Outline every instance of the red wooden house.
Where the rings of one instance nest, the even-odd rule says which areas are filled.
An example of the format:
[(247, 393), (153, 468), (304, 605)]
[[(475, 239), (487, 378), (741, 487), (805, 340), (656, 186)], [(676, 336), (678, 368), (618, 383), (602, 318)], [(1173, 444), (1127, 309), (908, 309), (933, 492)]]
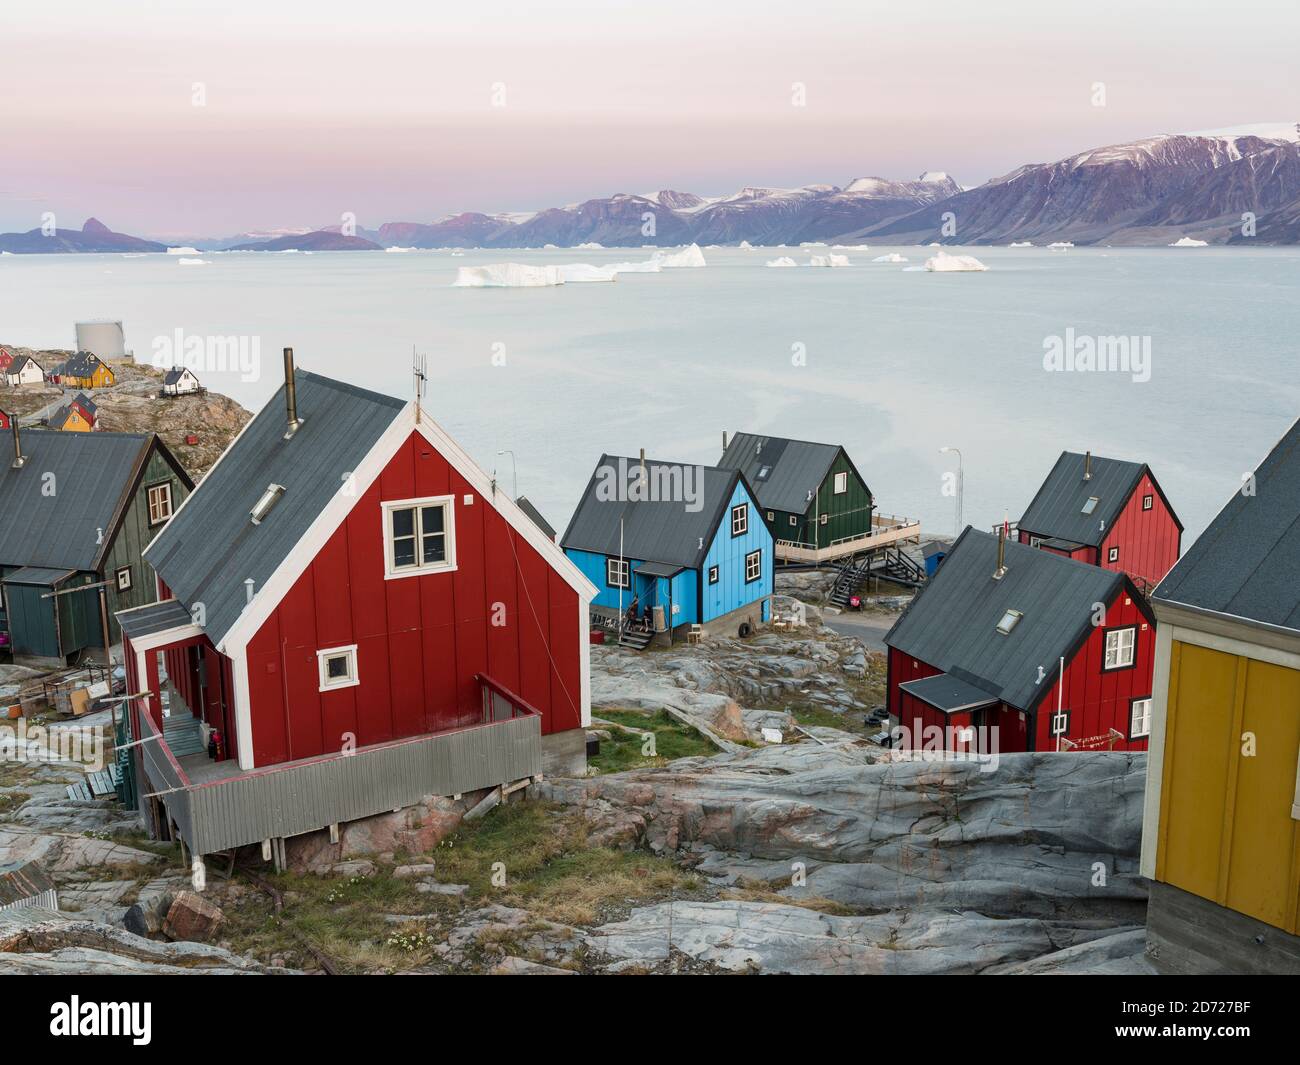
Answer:
[(0, 431), (7, 431), (11, 430), (11, 424), (10, 415), (3, 410), (0, 410)]
[(558, 548), (419, 406), (294, 369), (286, 350), (286, 384), (241, 433), (150, 546), (147, 557), (159, 576), (160, 602), (120, 615), (132, 709), (153, 825), (179, 834), (197, 856), (260, 841), (269, 856), (283, 838), (410, 805), (424, 797), (527, 784), (544, 771), (585, 765), (585, 725), (589, 723), (588, 610), (594, 589)]
[(13, 361), (13, 355), (7, 350), (0, 346), (0, 375), (6, 373), (9, 369)]
[(884, 638), (888, 648), (888, 709), (902, 727), (904, 746), (1009, 751), (1103, 748), (1145, 750), (1150, 729), (1155, 626), (1151, 609), (1127, 575), (1086, 564), (967, 528), (932, 578)]
[(1179, 557), (1183, 527), (1151, 471), (1145, 464), (1064, 451), (1018, 523), (1018, 541), (1061, 555), (1128, 574), (1145, 593), (1160, 582)]

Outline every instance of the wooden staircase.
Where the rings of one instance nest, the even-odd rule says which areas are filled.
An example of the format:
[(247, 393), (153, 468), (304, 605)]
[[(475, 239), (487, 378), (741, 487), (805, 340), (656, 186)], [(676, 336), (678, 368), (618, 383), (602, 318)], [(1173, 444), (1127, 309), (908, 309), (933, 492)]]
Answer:
[(163, 738), (173, 755), (178, 758), (186, 755), (206, 753), (199, 720), (186, 711), (164, 718)]
[(829, 595), (830, 602), (842, 608), (848, 607), (851, 596), (858, 594), (870, 576), (884, 577), (896, 583), (916, 587), (925, 581), (925, 567), (896, 545), (889, 545), (844, 559), (836, 568), (837, 576)]

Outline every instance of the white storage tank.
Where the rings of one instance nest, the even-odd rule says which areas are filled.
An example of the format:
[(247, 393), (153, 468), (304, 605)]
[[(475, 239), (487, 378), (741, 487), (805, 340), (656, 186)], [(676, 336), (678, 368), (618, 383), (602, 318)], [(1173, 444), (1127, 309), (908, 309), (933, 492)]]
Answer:
[(104, 360), (125, 358), (126, 353), (123, 327), (121, 321), (105, 320), (96, 320), (76, 323), (76, 351), (90, 351)]

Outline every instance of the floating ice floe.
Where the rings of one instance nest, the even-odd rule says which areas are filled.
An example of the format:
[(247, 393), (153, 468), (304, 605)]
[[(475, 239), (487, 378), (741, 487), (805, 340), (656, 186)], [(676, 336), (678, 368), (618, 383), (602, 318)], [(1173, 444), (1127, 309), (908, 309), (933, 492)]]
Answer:
[(1173, 247), (1204, 247), (1208, 246), (1208, 242), (1203, 240), (1196, 239), (1188, 237), (1183, 237), (1168, 246)]
[(454, 250), (451, 252), (451, 256), (456, 257), (463, 257), (464, 252), (460, 250)]
[(1034, 247), (1033, 242), (1028, 241), (1011, 242), (1007, 247), (1014, 248)]
[(824, 242), (817, 242), (807, 241), (799, 243), (799, 247), (804, 248), (823, 248), (829, 246)]
[(973, 256), (959, 255), (949, 255), (941, 251), (937, 256), (927, 259), (924, 265), (926, 270), (930, 272), (972, 272), (985, 271), (989, 268)]
[(198, 249), (190, 247), (167, 247), (167, 254), (177, 256), (185, 255), (192, 256), (201, 254)]
[(746, 240), (742, 240), (738, 246), (739, 250), (754, 250), (753, 246)]
[(609, 266), (596, 266), (589, 264), (581, 263), (579, 264), (564, 264), (559, 266), (560, 273), (564, 283), (612, 282), (616, 280), (617, 270)]
[(1064, 241), (1058, 241), (1047, 245), (1048, 249), (1063, 250), (1075, 247), (1074, 242)]
[(851, 262), (847, 256), (830, 253), (824, 256), (811, 256), (808, 265), (814, 267), (841, 267), (850, 266)]
[(888, 253), (877, 257), (872, 260), (873, 263), (904, 263), (910, 261), (905, 257), (898, 253)]
[(694, 243), (678, 251), (672, 252), (658, 251), (653, 258), (663, 269), (680, 268), (696, 268), (705, 267), (707, 264), (699, 246)]
[(208, 265), (207, 261), (200, 258), (182, 257), (177, 259), (178, 265), (187, 266)]
[(515, 263), (500, 263), (477, 267), (460, 267), (452, 287), (540, 287), (562, 285), (565, 280), (559, 266), (537, 266)]
[(417, 249), (413, 247), (391, 246), (384, 249), (386, 253), (407, 253), (416, 251)]
[(783, 256), (766, 262), (766, 266), (770, 268), (777, 268), (796, 267), (797, 263), (791, 257)]
[(845, 250), (864, 251), (869, 250), (869, 245), (864, 244), (848, 245), (837, 244), (832, 246), (834, 250)]
[(598, 242), (586, 242), (576, 245), (576, 248), (580, 250), (603, 250), (604, 246)]

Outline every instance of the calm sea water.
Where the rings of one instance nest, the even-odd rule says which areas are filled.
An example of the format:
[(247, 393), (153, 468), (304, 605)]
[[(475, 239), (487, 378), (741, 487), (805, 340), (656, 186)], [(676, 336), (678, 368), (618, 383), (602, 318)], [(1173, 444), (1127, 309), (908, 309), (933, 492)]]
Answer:
[[(918, 517), (935, 533), (953, 531), (954, 501), (942, 493), (946, 445), (962, 449), (965, 469), (965, 520), (984, 527), (1021, 512), (1062, 448), (1148, 461), (1194, 538), (1300, 412), (1300, 252), (1294, 249), (975, 249), (987, 273), (928, 274), (868, 261), (894, 250), (920, 265), (929, 249), (875, 247), (849, 252), (852, 268), (768, 269), (764, 262), (782, 253), (806, 263), (807, 249), (706, 249), (708, 268), (622, 275), (616, 283), (511, 290), (449, 288), (458, 266), (505, 261), (604, 263), (649, 257), (649, 251), (446, 252), (204, 255), (208, 266), (181, 266), (171, 256), (0, 256), (0, 342), (68, 348), (77, 319), (120, 318), (136, 357), (147, 361), (157, 335), (243, 335), (260, 339), (262, 371), (250, 382), (231, 372), (200, 372), (205, 384), (256, 408), (280, 385), (280, 348), (293, 345), (300, 366), (398, 396), (410, 396), (412, 347), (429, 356), (427, 407), (477, 459), (511, 485), (510, 448), (518, 460), (518, 486), (562, 529), (602, 450), (706, 464), (717, 460), (724, 428), (846, 444), (884, 512)], [(1133, 335), (1151, 338), (1151, 380), (1110, 373), (1051, 373), (1043, 370), (1044, 339), (1072, 328), (1077, 335)]]

